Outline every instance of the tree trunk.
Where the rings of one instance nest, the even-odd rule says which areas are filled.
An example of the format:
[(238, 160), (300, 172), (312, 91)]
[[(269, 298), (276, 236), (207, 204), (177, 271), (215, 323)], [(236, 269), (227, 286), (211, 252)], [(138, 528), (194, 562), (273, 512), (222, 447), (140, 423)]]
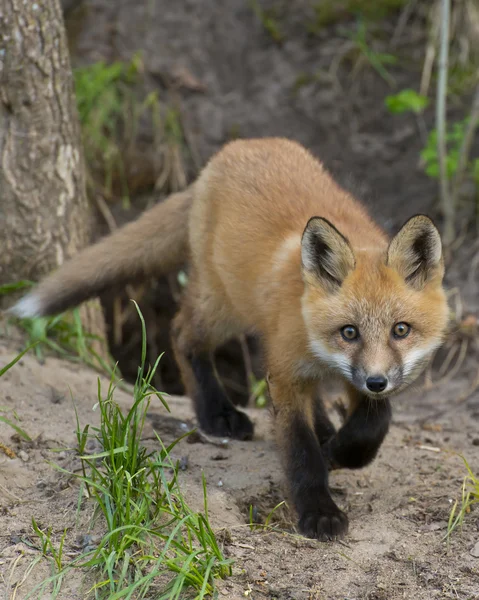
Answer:
[[(0, 23), (0, 285), (22, 279), (37, 280), (58, 266), (91, 241), (92, 213), (86, 196), (85, 175), (81, 145), (79, 122), (73, 90), (73, 81), (61, 8), (58, 0), (1, 0)], [(84, 324), (90, 331), (104, 336), (103, 316), (96, 301), (96, 310), (91, 307), (84, 311)]]

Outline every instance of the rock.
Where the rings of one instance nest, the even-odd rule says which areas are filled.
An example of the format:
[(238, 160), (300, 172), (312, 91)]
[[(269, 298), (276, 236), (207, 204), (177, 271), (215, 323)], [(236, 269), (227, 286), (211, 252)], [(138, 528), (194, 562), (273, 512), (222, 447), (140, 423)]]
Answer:
[(18, 456), (23, 462), (27, 462), (29, 459), (29, 455), (23, 450), (22, 450), (18, 452)]
[(470, 551), (470, 553), (473, 557), (478, 558), (479, 558), (479, 540)]

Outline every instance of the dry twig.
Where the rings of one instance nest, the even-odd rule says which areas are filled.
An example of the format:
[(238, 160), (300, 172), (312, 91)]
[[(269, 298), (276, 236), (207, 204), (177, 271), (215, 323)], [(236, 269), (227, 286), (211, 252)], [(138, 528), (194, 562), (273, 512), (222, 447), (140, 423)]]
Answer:
[(438, 69), (437, 99), (436, 114), (437, 146), (440, 176), (440, 198), (442, 211), (444, 218), (444, 243), (448, 247), (454, 239), (455, 229), (455, 208), (449, 193), (448, 176), (447, 172), (446, 123), (446, 102), (448, 67), (449, 45), (450, 0), (441, 0), (440, 43)]

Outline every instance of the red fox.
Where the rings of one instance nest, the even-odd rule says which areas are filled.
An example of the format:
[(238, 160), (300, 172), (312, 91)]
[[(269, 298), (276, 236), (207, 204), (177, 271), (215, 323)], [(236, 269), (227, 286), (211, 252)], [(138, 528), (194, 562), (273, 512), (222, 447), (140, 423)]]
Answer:
[[(349, 520), (332, 499), (328, 485), (328, 471), (337, 468), (362, 468), (374, 459), (388, 431), (391, 415), (390, 397), (415, 380), (444, 337), (449, 313), (443, 285), (444, 268), (440, 235), (428, 216), (413, 216), (390, 241), (358, 201), (336, 184), (317, 159), (298, 143), (278, 138), (232, 141), (211, 159), (192, 186), (160, 203), (133, 222), (80, 253), (47, 278), (11, 309), (18, 316), (47, 315), (74, 306), (116, 284), (154, 275), (161, 275), (189, 262), (189, 282), (171, 330), (175, 354), (188, 395), (192, 398), (199, 424), (207, 433), (250, 440), (254, 426), (246, 414), (233, 406), (216, 377), (211, 355), (216, 347), (232, 337), (248, 331), (259, 336), (264, 347), (268, 386), (275, 417), (275, 430), (301, 532), (306, 536), (327, 540), (345, 536)], [(314, 393), (319, 379), (333, 375), (345, 381), (349, 401), (348, 418), (337, 432)]]

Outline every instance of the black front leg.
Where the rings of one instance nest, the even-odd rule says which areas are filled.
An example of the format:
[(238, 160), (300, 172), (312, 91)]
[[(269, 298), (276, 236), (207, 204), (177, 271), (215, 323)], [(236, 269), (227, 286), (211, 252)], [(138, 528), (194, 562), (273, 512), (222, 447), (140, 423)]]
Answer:
[(362, 395), (358, 400), (355, 410), (337, 434), (322, 446), (323, 453), (329, 465), (329, 469), (344, 468), (356, 469), (366, 466), (375, 458), (384, 439), (389, 429), (392, 414), (389, 399), (374, 400)]
[(252, 439), (254, 428), (248, 416), (243, 412), (236, 409), (225, 393), (216, 376), (211, 356), (204, 354), (202, 355), (192, 355), (188, 357), (193, 374), (196, 380), (196, 390), (193, 398), (198, 419), (201, 427), (206, 433), (218, 436), (231, 437), (242, 440)]
[(315, 433), (304, 420), (302, 414), (295, 414), (283, 433), (286, 435), (285, 443), (287, 475), (294, 504), (299, 516), (299, 528), (302, 534), (311, 538), (318, 538), (324, 541), (343, 537), (348, 531), (348, 519), (345, 513), (340, 510), (331, 497), (328, 485), (328, 468)]
[[(191, 295), (189, 302), (184, 301), (182, 307), (173, 322), (171, 334), (176, 361), (180, 369), (182, 380), (185, 386), (187, 395), (193, 400), (197, 417), (201, 427), (206, 433), (218, 436), (225, 436), (243, 440), (252, 438), (254, 430), (253, 424), (245, 413), (237, 410), (227, 396), (215, 372), (212, 352), (217, 345), (217, 340), (208, 333), (209, 329), (201, 314), (191, 303), (195, 296)], [(191, 282), (188, 287), (192, 295), (191, 288)]]

